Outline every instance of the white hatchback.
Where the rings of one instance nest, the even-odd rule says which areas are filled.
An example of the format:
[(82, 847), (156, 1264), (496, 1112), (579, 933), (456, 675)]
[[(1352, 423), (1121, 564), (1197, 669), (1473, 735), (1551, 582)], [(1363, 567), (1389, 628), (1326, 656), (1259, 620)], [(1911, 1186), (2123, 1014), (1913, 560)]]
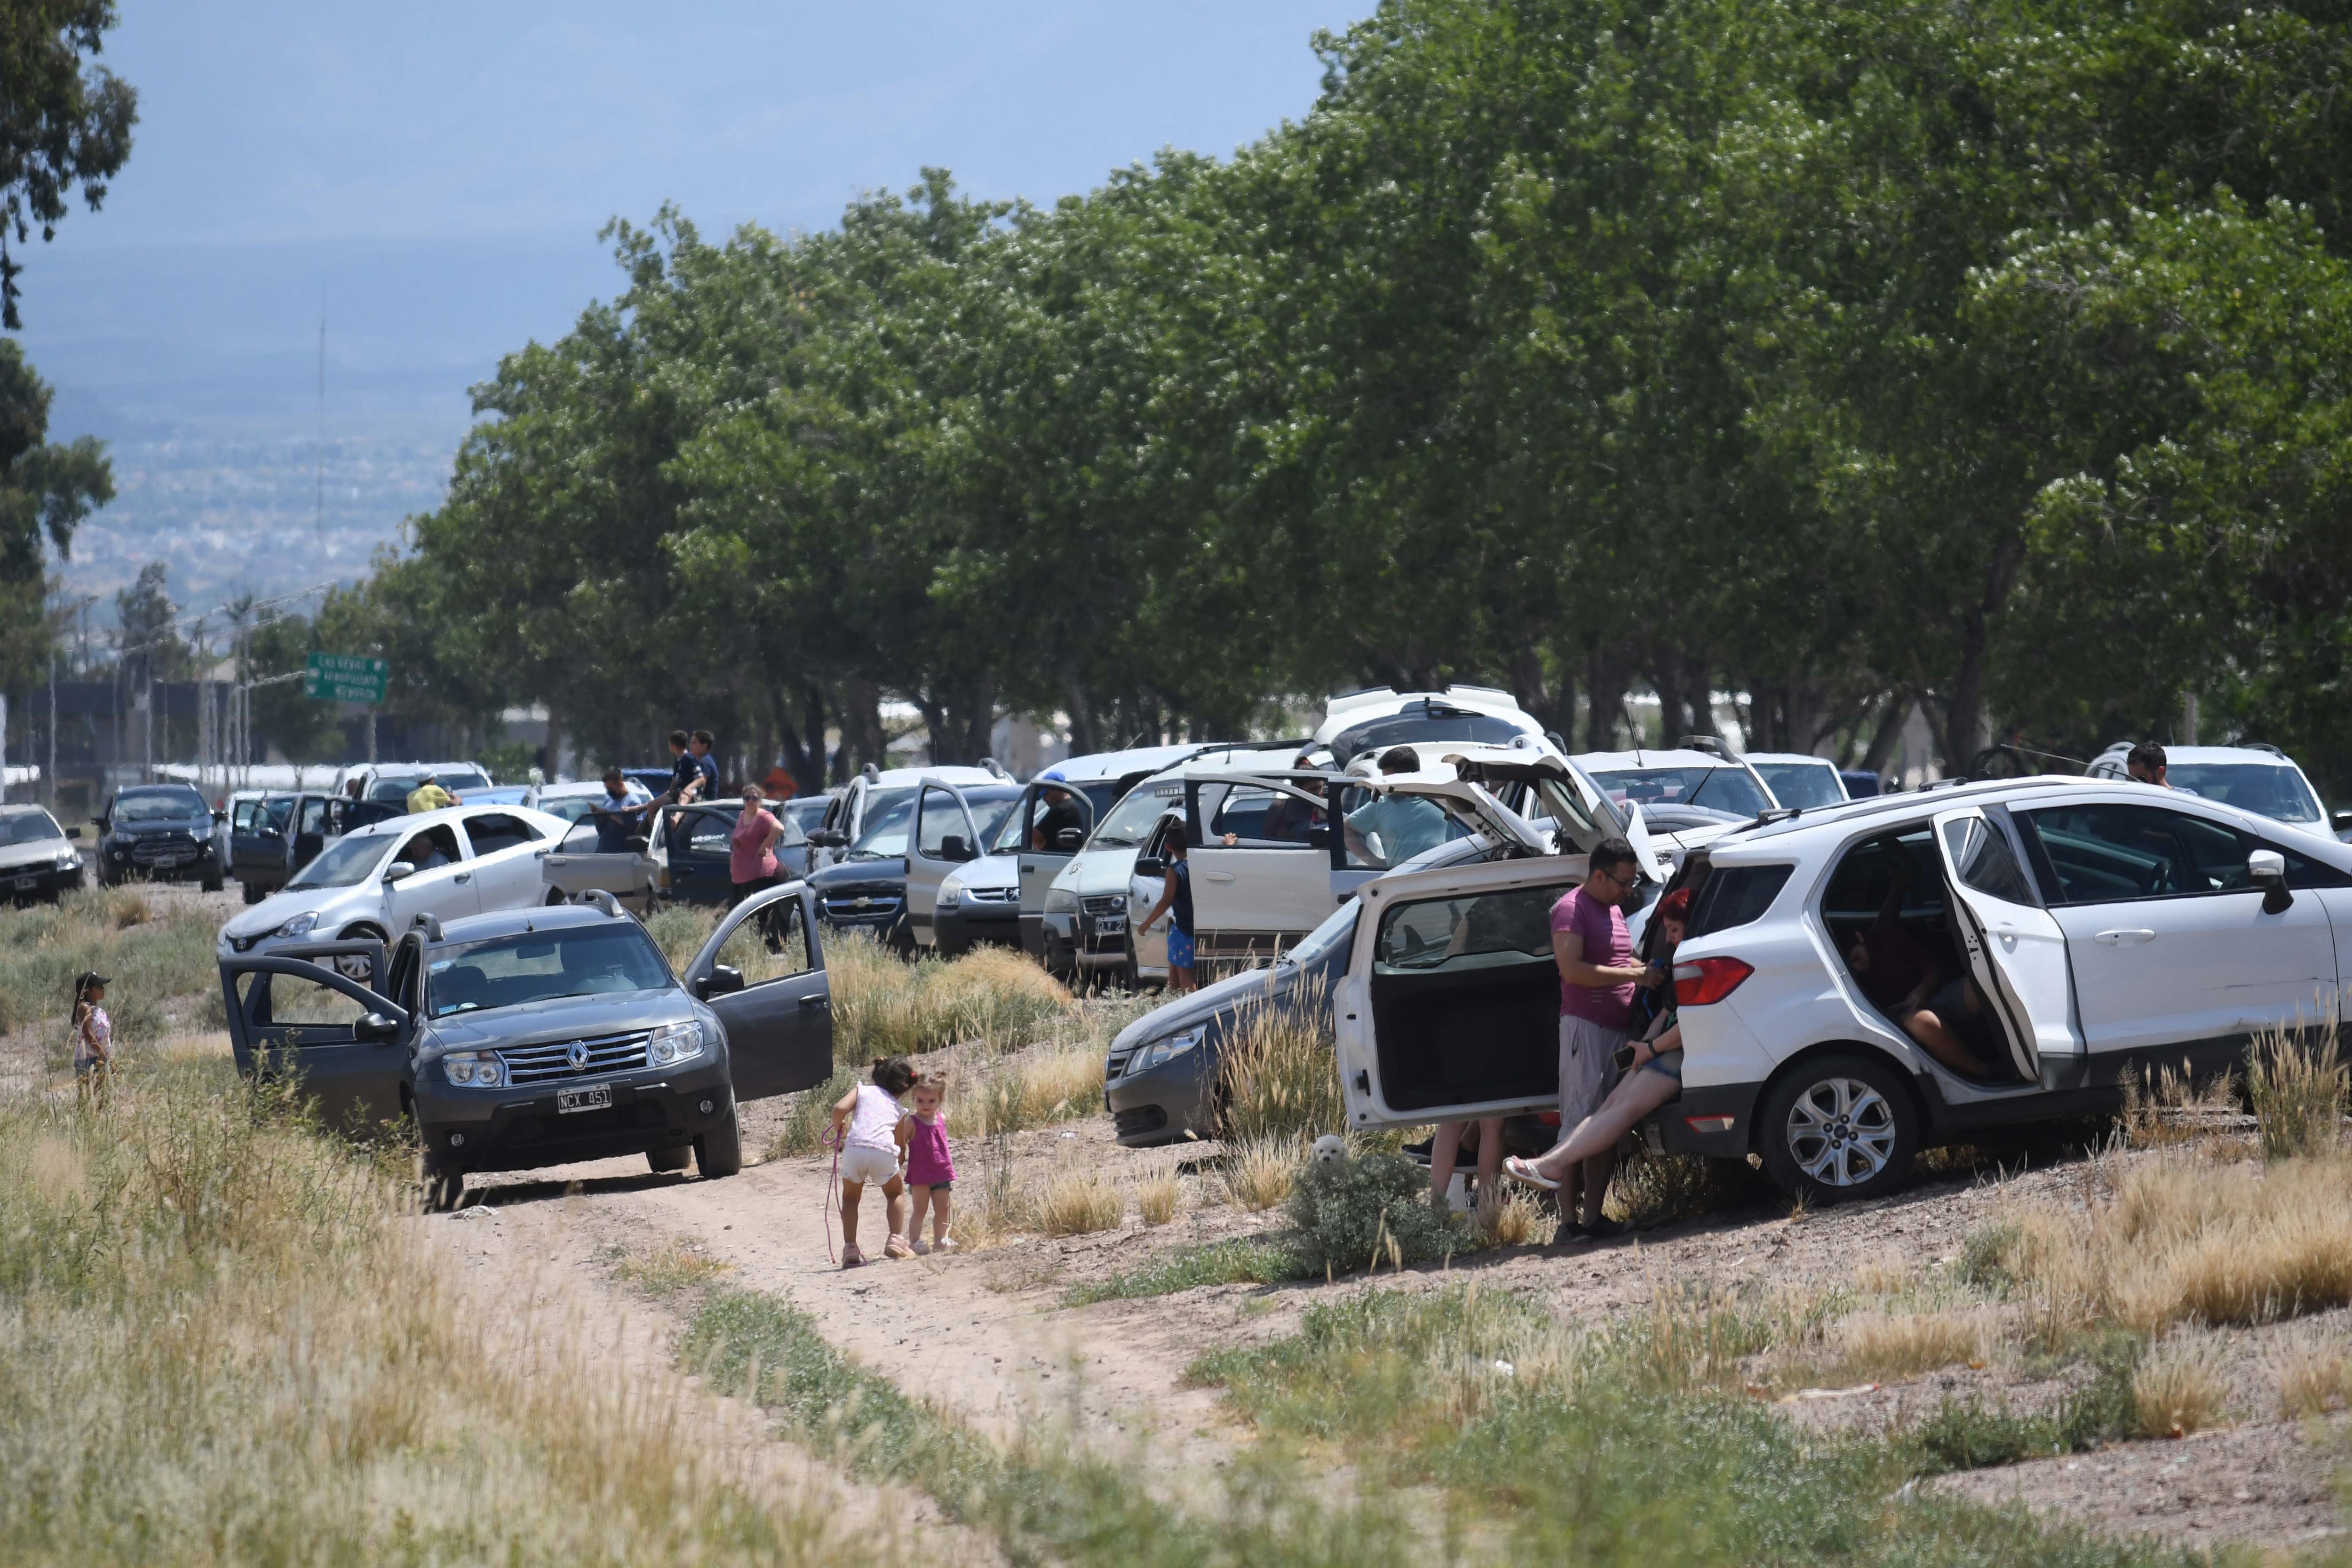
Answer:
[[(2113, 1110), (2127, 1076), (2171, 1065), (2205, 1076), (2241, 1065), (2252, 1034), (2335, 1018), (2352, 939), (2352, 846), (2315, 837), (2249, 811), (2150, 785), (2042, 777), (1944, 788), (1808, 811), (1728, 835), (1688, 857), (1675, 880), (1694, 890), (1693, 916), (1674, 970), (1685, 1043), (1684, 1091), (1648, 1125), (1654, 1148), (1740, 1161), (1754, 1153), (1784, 1191), (1822, 1200), (1874, 1196), (1900, 1184), (1918, 1150), (1992, 1126)], [(1336, 1007), (1341, 1082), (1351, 1123), (1360, 1129), (1460, 1119), (1544, 1107), (1556, 1100), (1558, 981), (1547, 913), (1570, 880), (1559, 864), (1520, 860), (1397, 876), (1370, 883)], [(1977, 1001), (1965, 1024), (1984, 1074), (1968, 1077), (1930, 1058), (1897, 1020), (1900, 1000), (1849, 954), (1893, 939)]]

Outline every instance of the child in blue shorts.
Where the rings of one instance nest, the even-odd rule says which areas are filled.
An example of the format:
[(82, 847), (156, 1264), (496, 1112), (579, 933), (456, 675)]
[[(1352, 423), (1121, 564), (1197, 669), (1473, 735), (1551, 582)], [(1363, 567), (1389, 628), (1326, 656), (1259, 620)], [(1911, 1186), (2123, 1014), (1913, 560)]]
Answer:
[(1135, 930), (1138, 939), (1166, 912), (1171, 920), (1167, 942), (1169, 973), (1168, 989), (1171, 994), (1188, 992), (1194, 988), (1193, 913), (1185, 830), (1181, 824), (1171, 825), (1165, 842), (1165, 886), (1160, 900)]

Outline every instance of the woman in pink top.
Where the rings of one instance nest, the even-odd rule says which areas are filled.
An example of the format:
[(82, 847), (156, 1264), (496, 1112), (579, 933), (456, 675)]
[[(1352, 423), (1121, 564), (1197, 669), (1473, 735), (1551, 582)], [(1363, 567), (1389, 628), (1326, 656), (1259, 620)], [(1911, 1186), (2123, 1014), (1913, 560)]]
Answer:
[(756, 893), (776, 885), (780, 866), (772, 850), (784, 833), (781, 822), (764, 808), (762, 791), (757, 784), (745, 784), (741, 789), (742, 807), (730, 837), (731, 908)]

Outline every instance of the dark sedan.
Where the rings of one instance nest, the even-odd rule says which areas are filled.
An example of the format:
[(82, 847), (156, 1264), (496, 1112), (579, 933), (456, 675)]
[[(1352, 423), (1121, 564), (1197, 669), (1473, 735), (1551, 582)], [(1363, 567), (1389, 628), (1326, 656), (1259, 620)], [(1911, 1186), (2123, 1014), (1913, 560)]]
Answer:
[(215, 845), (216, 816), (196, 790), (184, 784), (128, 786), (118, 792), (100, 816), (93, 819), (100, 835), (94, 853), (100, 882), (110, 886), (134, 876), (154, 879), (199, 880), (205, 891), (219, 891), (226, 883)]

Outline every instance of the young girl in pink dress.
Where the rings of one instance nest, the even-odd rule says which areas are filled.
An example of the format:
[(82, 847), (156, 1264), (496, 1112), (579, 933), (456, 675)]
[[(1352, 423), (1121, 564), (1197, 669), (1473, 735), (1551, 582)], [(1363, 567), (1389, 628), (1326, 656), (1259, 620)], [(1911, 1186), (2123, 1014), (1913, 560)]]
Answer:
[[(904, 1142), (907, 1152), (906, 1180), (911, 1197), (908, 1237), (915, 1254), (955, 1252), (959, 1246), (950, 1235), (950, 1193), (954, 1173), (942, 1108), (946, 1080), (944, 1072), (934, 1072), (917, 1080), (912, 1090), (914, 1109), (904, 1122)], [(933, 1235), (927, 1244), (921, 1235), (927, 1205), (932, 1213)]]

